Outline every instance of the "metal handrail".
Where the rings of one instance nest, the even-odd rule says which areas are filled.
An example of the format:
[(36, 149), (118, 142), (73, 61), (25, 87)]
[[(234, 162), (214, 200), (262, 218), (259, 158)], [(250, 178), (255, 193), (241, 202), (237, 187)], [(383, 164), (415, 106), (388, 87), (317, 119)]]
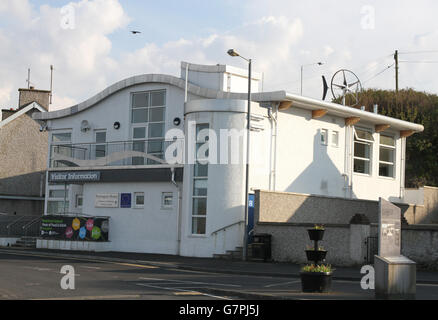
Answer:
[(21, 217), (16, 220), (15, 220), (6, 226), (6, 228), (8, 231), (8, 236), (10, 236), (10, 229), (13, 225), (17, 223), (26, 217), (28, 216), (21, 216)]
[(235, 225), (240, 224), (245, 222), (243, 221), (240, 221), (236, 222), (227, 226), (221, 228), (211, 233), (211, 235), (212, 235), (219, 232), (224, 231), (229, 228)]

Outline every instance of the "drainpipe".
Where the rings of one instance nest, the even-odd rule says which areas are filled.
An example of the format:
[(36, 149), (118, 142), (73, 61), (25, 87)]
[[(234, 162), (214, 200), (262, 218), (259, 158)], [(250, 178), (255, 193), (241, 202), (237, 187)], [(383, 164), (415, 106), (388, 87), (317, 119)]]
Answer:
[[(269, 185), (269, 189), (275, 191), (276, 189), (276, 169), (277, 149), (277, 145), (278, 123), (278, 105), (280, 104), (275, 104), (272, 108), (268, 109), (269, 114), (268, 114), (271, 121), (271, 145), (270, 164)], [(272, 130), (272, 124), (275, 123), (275, 130)], [(272, 152), (272, 142), (274, 145), (274, 149), (272, 154)], [(275, 115), (274, 117), (274, 113), (275, 111)], [(274, 112), (272, 111), (275, 110)]]
[(177, 188), (177, 199), (178, 197), (177, 204), (177, 250), (177, 254), (179, 257), (181, 250), (181, 215), (182, 211), (181, 213), (182, 204), (181, 206), (182, 199), (180, 187), (176, 182), (175, 179), (175, 169), (173, 166), (171, 169), (171, 181), (173, 185)]
[[(401, 138), (401, 152), (400, 171), (400, 198), (402, 201), (404, 197), (405, 179), (405, 165), (406, 141), (406, 137), (402, 137), (404, 138)], [(395, 172), (395, 167), (394, 170)]]

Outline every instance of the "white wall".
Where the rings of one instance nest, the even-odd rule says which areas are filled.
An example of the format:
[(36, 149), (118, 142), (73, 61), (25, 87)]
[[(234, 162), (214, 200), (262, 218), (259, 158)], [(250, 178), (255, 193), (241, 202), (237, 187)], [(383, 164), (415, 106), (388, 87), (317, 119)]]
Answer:
[[(145, 91), (166, 89), (166, 97), (165, 131), (175, 127), (173, 123), (173, 119), (178, 116), (183, 121), (184, 101), (184, 91), (179, 88), (173, 86), (162, 84), (157, 84), (145, 84), (133, 86), (122, 90), (102, 101), (92, 107), (74, 115), (63, 118), (51, 120), (48, 125), (51, 130), (68, 129), (72, 129), (72, 143), (90, 143), (94, 142), (94, 130), (101, 129), (106, 129), (107, 134), (106, 141), (126, 141), (132, 139), (130, 112), (130, 101), (131, 93)], [(92, 129), (85, 133), (80, 131), (80, 128), (82, 120), (87, 120)], [(114, 129), (113, 125), (116, 121), (120, 122), (121, 126), (118, 130)], [(183, 131), (183, 123), (178, 126)], [(195, 97), (190, 94), (190, 98)]]
[[(84, 185), (83, 212), (85, 214), (95, 216), (109, 216), (109, 233), (110, 249), (113, 251), (142, 252), (168, 254), (177, 254), (177, 188), (171, 183), (155, 183), (88, 183)], [(95, 202), (96, 194), (127, 193), (131, 193), (134, 198), (134, 192), (144, 192), (145, 198), (145, 203), (144, 208), (95, 208)], [(161, 206), (161, 196), (162, 192), (173, 192), (173, 209), (163, 209)], [(134, 200), (132, 197), (132, 203), (134, 206)]]
[[(312, 119), (311, 111), (292, 107), (288, 110), (279, 113), (278, 141), (277, 150), (277, 178), (276, 190), (281, 191), (331, 196), (346, 197), (350, 196), (346, 189), (347, 183), (342, 175), (348, 172), (347, 164), (345, 160), (346, 130), (344, 123), (344, 118), (328, 115), (318, 119)], [(396, 200), (400, 195), (400, 185), (401, 173), (400, 168), (402, 156), (401, 140), (397, 132), (389, 130), (384, 132), (395, 135), (396, 141), (395, 178), (379, 177), (378, 173), (379, 163), (379, 134), (374, 132), (374, 125), (370, 125), (360, 122), (355, 126), (369, 129), (373, 132), (374, 142), (372, 152), (372, 169), (370, 175), (353, 173), (352, 180), (352, 198), (377, 200), (381, 197), (388, 200)], [(327, 147), (319, 142), (321, 129), (327, 129), (329, 138)], [(331, 140), (333, 131), (339, 131), (339, 147), (334, 147)]]
[[(279, 112), (278, 123), (277, 163), (276, 182), (276, 191), (281, 191), (344, 197), (344, 179), (342, 175), (344, 171), (344, 147), (345, 143), (343, 119), (338, 117), (330, 116), (325, 116), (319, 119), (312, 119), (311, 111), (292, 107), (285, 111)], [(323, 128), (328, 130), (328, 145), (320, 144), (320, 132)], [(331, 136), (333, 131), (337, 131), (339, 135), (339, 142), (338, 147), (332, 146)]]

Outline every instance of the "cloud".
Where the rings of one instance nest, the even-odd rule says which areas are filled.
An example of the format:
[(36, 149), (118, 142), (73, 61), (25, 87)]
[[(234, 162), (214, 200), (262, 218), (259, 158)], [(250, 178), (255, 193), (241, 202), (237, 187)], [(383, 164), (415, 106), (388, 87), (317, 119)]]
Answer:
[[(393, 62), (392, 52), (396, 49), (407, 51), (437, 49), (434, 44), (438, 43), (438, 27), (434, 15), (438, 8), (436, 1), (418, 0), (414, 5), (406, 0), (400, 0), (396, 6), (382, 1), (358, 1), (353, 4), (346, 0), (317, 0), (310, 2), (301, 2), (286, 0), (269, 1), (255, 0), (246, 2), (239, 17), (241, 21), (230, 31), (216, 29), (201, 35), (194, 30), (191, 36), (182, 36), (175, 30), (173, 39), (163, 39), (160, 43), (146, 42), (131, 51), (121, 45), (120, 38), (114, 37), (119, 31), (128, 32), (126, 28), (131, 21), (119, 0), (82, 0), (69, 3), (68, 10), (46, 5), (36, 7), (27, 0), (0, 0), (0, 9), (0, 106), (17, 105), (17, 89), (26, 85), (27, 68), (32, 67), (31, 80), (37, 88), (45, 89), (49, 87), (50, 64), (54, 64), (54, 108), (67, 107), (90, 97), (114, 82), (133, 75), (147, 73), (163, 73), (179, 75), (181, 61), (203, 64), (224, 63), (246, 68), (247, 64), (241, 59), (229, 57), (225, 52), (232, 47), (245, 56), (253, 59), (254, 71), (264, 72), (264, 90), (285, 90), (296, 93), (300, 91), (300, 66), (322, 61), (326, 63), (322, 66), (308, 66), (304, 68), (304, 94), (318, 99), (322, 93), (320, 75), (325, 74), (328, 80), (338, 69), (347, 68), (355, 72), (363, 81), (372, 77)], [(400, 87), (412, 86), (421, 89), (435, 92), (438, 85), (430, 66), (400, 63)], [(394, 88), (394, 72), (389, 70), (365, 84), (371, 87)], [(370, 5), (376, 10), (366, 11), (375, 13), (375, 27), (364, 29), (361, 25), (364, 5)], [(70, 8), (74, 13), (74, 18), (67, 26), (68, 16)], [(420, 59), (438, 60), (426, 55)], [(213, 30), (208, 26), (199, 26), (203, 30)], [(404, 60), (411, 57), (400, 55)], [(117, 46), (117, 57), (113, 52)], [(163, 12), (163, 22), (167, 15)]]

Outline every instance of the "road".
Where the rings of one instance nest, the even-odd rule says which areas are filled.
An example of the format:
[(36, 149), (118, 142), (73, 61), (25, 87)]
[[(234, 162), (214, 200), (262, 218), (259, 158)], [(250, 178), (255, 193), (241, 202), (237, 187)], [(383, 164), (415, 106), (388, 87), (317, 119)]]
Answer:
[[(300, 279), (259, 276), (251, 276), (191, 271), (176, 269), (172, 265), (159, 267), (150, 265), (140, 265), (127, 263), (73, 258), (68, 259), (21, 253), (4, 252), (0, 251), (0, 299), (58, 299), (101, 300), (105, 299), (130, 300), (142, 299), (153, 300), (221, 300), (254, 299), (254, 294), (260, 294), (293, 299), (374, 299), (374, 292), (370, 290), (362, 290), (358, 281), (333, 281), (331, 294), (302, 294)], [(75, 272), (74, 289), (62, 289), (61, 280), (65, 275), (60, 272), (64, 265), (71, 265)], [(417, 290), (417, 296), (422, 299), (438, 299), (438, 285), (418, 285)]]

